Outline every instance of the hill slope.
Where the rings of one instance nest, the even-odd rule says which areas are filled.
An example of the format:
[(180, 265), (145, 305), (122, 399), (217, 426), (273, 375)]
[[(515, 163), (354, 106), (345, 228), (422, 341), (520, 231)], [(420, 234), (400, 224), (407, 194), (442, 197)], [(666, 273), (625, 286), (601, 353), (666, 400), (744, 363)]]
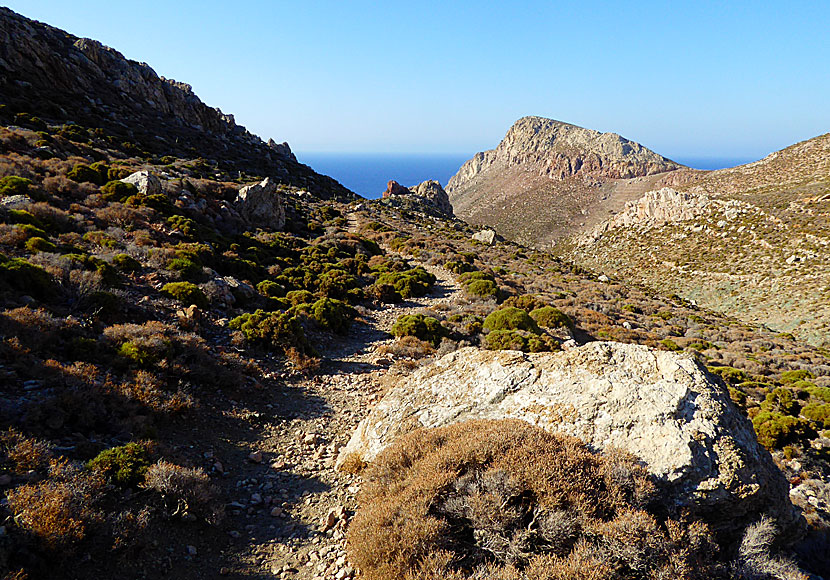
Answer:
[(830, 344), (830, 162), (830, 133), (799, 143), (748, 165), (696, 175), (686, 184), (656, 194), (649, 193), (584, 237), (570, 255), (577, 262), (695, 300), (700, 304), (782, 332), (790, 332), (814, 344)]
[(75, 124), (87, 129), (100, 129), (106, 133), (113, 147), (135, 156), (170, 155), (183, 158), (203, 158), (226, 171), (242, 172), (256, 176), (272, 175), (284, 183), (308, 189), (325, 196), (353, 197), (351, 193), (330, 177), (318, 175), (310, 168), (297, 162), (287, 143), (265, 142), (234, 122), (234, 118), (204, 104), (187, 84), (158, 76), (149, 65), (126, 59), (121, 53), (94, 40), (76, 37), (56, 28), (26, 18), (0, 6), (0, 102), (3, 106), (0, 112), (6, 121), (38, 130), (46, 129), (43, 121), (54, 124)]
[(637, 195), (651, 188), (660, 174), (678, 170), (681, 166), (638, 144), (613, 133), (603, 133), (540, 117), (524, 117), (513, 125), (496, 149), (476, 154), (449, 181), (447, 189), (456, 215), (471, 223), (493, 226), (503, 236), (525, 243), (544, 245), (572, 233), (573, 229), (593, 225)]

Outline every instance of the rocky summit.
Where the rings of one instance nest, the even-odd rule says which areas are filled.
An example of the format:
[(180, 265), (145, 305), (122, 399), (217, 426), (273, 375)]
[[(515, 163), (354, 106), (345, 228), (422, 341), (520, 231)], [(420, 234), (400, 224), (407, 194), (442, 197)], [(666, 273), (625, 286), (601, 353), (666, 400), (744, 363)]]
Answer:
[(478, 153), (461, 167), (448, 183), (447, 191), (457, 215), (471, 223), (494, 226), (500, 234), (526, 243), (545, 244), (570, 234), (586, 222), (606, 216), (608, 207), (626, 197), (629, 191), (619, 191), (621, 183), (635, 183), (635, 189), (642, 191), (642, 184), (655, 182), (654, 176), (678, 170), (683, 166), (615, 133), (604, 133), (541, 117), (530, 116), (518, 120), (495, 149)]

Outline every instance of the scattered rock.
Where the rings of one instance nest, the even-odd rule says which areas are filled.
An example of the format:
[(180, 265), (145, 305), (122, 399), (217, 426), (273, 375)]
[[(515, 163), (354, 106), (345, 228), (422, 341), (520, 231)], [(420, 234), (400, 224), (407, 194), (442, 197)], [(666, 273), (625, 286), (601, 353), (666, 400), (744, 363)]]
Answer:
[(254, 451), (249, 454), (248, 459), (250, 462), (260, 464), (263, 460), (263, 455), (261, 451)]
[(453, 216), (453, 209), (449, 199), (448, 195), (439, 182), (432, 180), (431, 179), (409, 189), (413, 194), (423, 198), (425, 202), (430, 204), (443, 213), (449, 216)]
[(163, 190), (161, 182), (156, 176), (148, 171), (143, 170), (134, 173), (121, 180), (122, 182), (129, 183), (135, 186), (142, 195), (154, 195), (163, 193)]
[(473, 234), (472, 238), (476, 240), (484, 243), (488, 245), (494, 245), (496, 241), (497, 235), (495, 231), (491, 229), (485, 229)]
[(31, 198), (25, 195), (11, 195), (0, 200), (0, 206), (1, 206), (7, 209), (22, 209), (35, 202)]
[(197, 549), (196, 547), (192, 545), (188, 545), (186, 548), (187, 552), (189, 556), (196, 556), (197, 554)]
[(283, 230), (285, 223), (285, 212), (283, 195), (277, 192), (277, 183), (267, 176), (262, 182), (241, 188), (234, 203), (237, 210), (242, 217), (250, 222), (268, 226), (276, 230)]
[(579, 437), (596, 448), (619, 447), (639, 457), (665, 486), (678, 508), (687, 508), (705, 517), (716, 530), (735, 534), (764, 512), (774, 517), (785, 536), (792, 538), (800, 532), (802, 521), (789, 500), (787, 482), (768, 454), (757, 442), (750, 422), (735, 408), (724, 389), (711, 380), (691, 357), (632, 344), (594, 342), (562, 353), (525, 354), (515, 351), (491, 352), (464, 347), (415, 372), (389, 391), (358, 427), (338, 457), (337, 468), (349, 457), (370, 461), (399, 435), (420, 427), (436, 427), (472, 419), (519, 418), (548, 430)]

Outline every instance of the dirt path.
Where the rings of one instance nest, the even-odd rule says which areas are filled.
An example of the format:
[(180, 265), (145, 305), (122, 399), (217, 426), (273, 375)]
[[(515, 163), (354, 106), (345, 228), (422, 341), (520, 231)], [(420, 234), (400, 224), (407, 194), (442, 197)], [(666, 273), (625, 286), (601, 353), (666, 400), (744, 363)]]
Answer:
[(236, 501), (229, 505), (236, 521), (230, 535), (241, 544), (231, 569), (223, 571), (226, 575), (250, 578), (346, 579), (355, 575), (345, 556), (345, 526), (355, 508), (359, 477), (334, 471), (337, 454), (359, 422), (380, 397), (380, 379), (388, 370), (388, 361), (377, 352), (378, 347), (393, 342), (388, 332), (399, 316), (455, 300), (462, 292), (451, 273), (441, 268), (420, 264), (434, 274), (438, 280), (429, 295), (402, 303), (364, 311), (346, 337), (329, 337), (328, 342), (314, 343), (325, 359), (321, 368), (312, 378), (292, 381), (285, 390), (274, 395), (271, 407), (280, 410), (281, 415), (263, 424), (261, 440), (252, 442), (251, 450), (261, 452), (263, 458), (255, 455), (236, 476)]

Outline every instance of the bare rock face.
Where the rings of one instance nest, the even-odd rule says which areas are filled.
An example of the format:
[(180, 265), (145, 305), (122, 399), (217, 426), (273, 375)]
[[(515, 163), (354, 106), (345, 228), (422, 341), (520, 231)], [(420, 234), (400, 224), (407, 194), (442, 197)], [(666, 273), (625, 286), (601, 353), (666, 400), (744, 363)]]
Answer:
[(560, 353), (525, 354), (517, 351), (486, 351), (473, 348), (460, 349), (417, 371), (390, 391), (360, 424), (338, 458), (338, 468), (348, 458), (370, 461), (398, 436), (421, 427), (432, 428), (473, 419), (521, 419), (553, 432), (576, 436), (595, 448), (618, 447), (638, 456), (665, 487), (678, 509), (688, 509), (706, 519), (719, 533), (736, 534), (763, 512), (775, 518), (785, 537), (798, 535), (802, 521), (789, 500), (787, 482), (768, 454), (757, 442), (750, 422), (735, 409), (723, 387), (712, 381), (692, 358), (639, 345), (605, 342), (595, 342)]
[(240, 215), (249, 222), (265, 225), (276, 230), (282, 230), (285, 224), (285, 209), (282, 195), (277, 192), (277, 183), (269, 178), (265, 178), (262, 182), (241, 188), (234, 204)]
[(541, 117), (529, 116), (518, 120), (509, 130), (496, 149), (478, 153), (461, 167), (457, 174), (450, 179), (447, 188), (451, 197), (463, 189), (465, 184), (484, 171), (502, 166), (522, 165), (535, 172), (557, 180), (576, 175), (589, 175), (597, 177), (630, 178), (660, 173), (677, 169), (681, 166), (635, 142), (626, 139), (615, 133), (604, 133)]
[(121, 180), (121, 181), (134, 185), (142, 195), (153, 195), (162, 193), (162, 185), (159, 179), (153, 174), (147, 171), (138, 171)]
[(402, 208), (413, 209), (427, 213), (445, 216), (453, 216), (453, 209), (447, 194), (438, 181), (429, 180), (408, 188), (401, 185), (396, 181), (390, 180), (382, 197), (385, 203)]

